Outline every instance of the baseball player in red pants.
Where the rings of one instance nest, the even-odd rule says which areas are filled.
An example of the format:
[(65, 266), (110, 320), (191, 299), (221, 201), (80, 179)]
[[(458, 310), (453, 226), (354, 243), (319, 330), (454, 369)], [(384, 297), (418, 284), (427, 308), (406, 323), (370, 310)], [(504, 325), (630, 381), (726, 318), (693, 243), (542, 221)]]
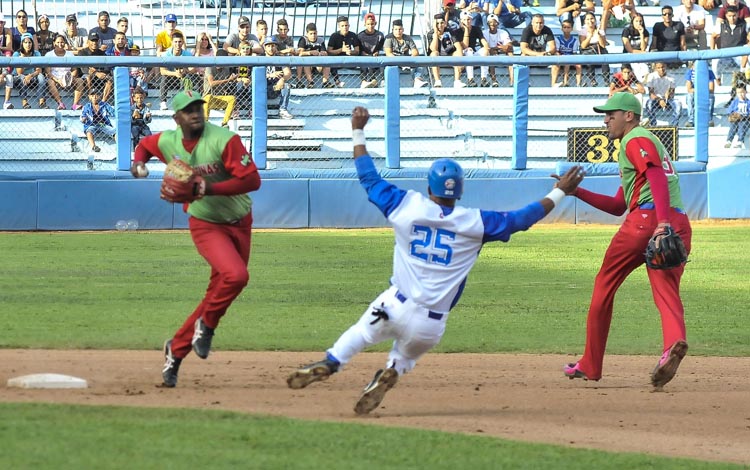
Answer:
[[(196, 175), (193, 188), (198, 192), (188, 195), (184, 206), (189, 215), (189, 229), (196, 248), (211, 267), (211, 276), (204, 298), (172, 338), (165, 343), (164, 350), (166, 360), (162, 373), (163, 385), (170, 388), (176, 385), (180, 364), (192, 349), (202, 360), (208, 357), (214, 332), (222, 316), (249, 281), (248, 266), (251, 246), (252, 202), (247, 193), (258, 189), (261, 183), (257, 168), (238, 135), (226, 129), (205, 122), (203, 114), (204, 99), (197, 93), (188, 91), (179, 93), (173, 98), (174, 119), (178, 126), (176, 130), (167, 131), (143, 138), (136, 148), (131, 172), (136, 178), (149, 175), (144, 164), (153, 156), (164, 162), (179, 159), (189, 164)], [(164, 193), (166, 188), (162, 185), (162, 199), (175, 200)]]
[[(618, 157), (621, 179), (621, 185), (614, 197), (593, 193), (579, 187), (574, 195), (594, 207), (617, 216), (629, 211), (625, 221), (613, 238), (607, 250), (600, 270), (596, 277), (587, 320), (586, 346), (583, 356), (577, 363), (567, 364), (564, 368), (565, 375), (571, 379), (599, 380), (602, 376), (603, 361), (612, 315), (615, 294), (628, 275), (645, 262), (644, 254), (652, 236), (665, 234), (670, 228), (680, 236), (687, 251), (690, 252), (691, 226), (683, 208), (679, 185), (679, 177), (672, 165), (669, 154), (659, 140), (649, 131), (640, 126), (641, 103), (631, 93), (616, 93), (602, 106), (593, 108), (596, 112), (605, 114), (604, 120), (611, 140), (621, 139)], [(688, 349), (683, 306), (679, 292), (680, 282), (684, 269), (682, 264), (671, 269), (646, 269), (655, 303), (661, 316), (663, 336), (663, 353), (651, 376), (651, 383), (659, 389), (672, 379)]]

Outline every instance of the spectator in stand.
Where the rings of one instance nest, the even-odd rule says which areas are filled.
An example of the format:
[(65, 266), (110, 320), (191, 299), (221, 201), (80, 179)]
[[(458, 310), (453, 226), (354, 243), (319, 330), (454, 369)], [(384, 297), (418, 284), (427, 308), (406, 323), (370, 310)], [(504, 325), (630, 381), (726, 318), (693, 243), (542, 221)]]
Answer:
[[(573, 33), (573, 20), (566, 19), (562, 23), (562, 33), (556, 37), (556, 45), (559, 56), (570, 56), (578, 54), (580, 50), (580, 43), (578, 35)], [(563, 65), (563, 76), (562, 87), (569, 87), (569, 77), (570, 65)], [(576, 72), (576, 86), (580, 87), (582, 84), (582, 66), (579, 64), (574, 65)]]
[[(338, 31), (330, 35), (327, 51), (328, 55), (337, 56), (344, 55), (354, 57), (360, 55), (360, 43), (357, 35), (349, 30), (350, 26), (348, 17), (340, 15), (337, 19)], [(331, 74), (338, 87), (344, 86), (339, 77), (337, 68), (331, 68)]]
[[(750, 40), (750, 37), (746, 31), (745, 24), (739, 22), (737, 7), (732, 6), (727, 8), (725, 16), (725, 21), (718, 26), (717, 34), (714, 39), (713, 48), (718, 49), (747, 46)], [(739, 67), (743, 72), (747, 70), (748, 55), (717, 59), (713, 59), (712, 63), (712, 67), (719, 78), (724, 70)]]
[[(583, 55), (602, 55), (608, 53), (606, 37), (601, 30), (597, 28), (596, 18), (593, 13), (586, 13), (584, 20), (584, 28), (579, 35), (580, 47), (580, 53)], [(595, 68), (598, 66), (601, 68), (601, 73), (604, 83), (609, 83), (610, 79), (610, 70), (608, 64), (602, 63), (601, 65), (584, 65), (583, 68), (586, 75), (586, 81), (582, 83), (583, 87), (589, 85), (593, 87), (599, 86), (595, 74)]]
[(733, 146), (736, 148), (745, 148), (745, 140), (750, 124), (750, 100), (748, 100), (745, 85), (737, 86), (736, 91), (737, 95), (730, 104), (728, 110), (729, 116), (730, 128), (724, 148), (730, 148), (736, 134), (739, 141)]
[[(148, 83), (146, 80), (147, 73), (144, 68), (135, 66), (130, 68), (129, 72), (130, 76), (130, 86), (131, 90), (138, 88), (142, 89), (146, 94), (148, 90)], [(134, 44), (130, 49), (131, 56), (140, 56), (140, 48), (138, 45)]]
[(708, 41), (712, 35), (706, 35), (706, 11), (699, 5), (694, 4), (692, 0), (681, 0), (681, 4), (674, 9), (674, 21), (683, 23), (685, 30), (685, 34), (686, 46), (688, 50), (705, 50), (710, 48)]
[(746, 23), (750, 16), (750, 8), (745, 3), (738, 0), (728, 0), (718, 1), (717, 2), (720, 6), (716, 18), (714, 26), (714, 35), (719, 33), (721, 24), (726, 21), (726, 13), (729, 7), (734, 7), (737, 9), (737, 23), (740, 24)]
[[(475, 55), (484, 56), (489, 56), (489, 47), (488, 43), (485, 39), (481, 28), (472, 25), (471, 15), (465, 11), (461, 13), (462, 31), (461, 29), (463, 56), (470, 57)], [(470, 87), (477, 87), (478, 85), (474, 78), (474, 66), (466, 65), (467, 81), (466, 85)], [(481, 83), (489, 87), (489, 82), (487, 79), (488, 67), (484, 66), (480, 68), (481, 78)]]
[[(409, 36), (404, 34), (403, 20), (397, 19), (392, 22), (392, 32), (385, 37), (383, 49), (385, 55), (390, 57), (395, 56), (408, 57), (406, 56), (416, 57), (420, 55), (415, 41)], [(427, 84), (423, 77), (424, 75), (424, 68), (420, 67), (415, 68), (409, 67), (402, 67), (401, 70), (409, 69), (414, 71), (413, 77), (414, 83), (414, 88), (421, 88)]]
[(128, 37), (129, 21), (127, 17), (122, 17), (117, 20), (116, 26), (116, 31), (122, 33), (126, 36), (127, 40), (127, 45), (130, 50), (134, 46), (132, 38)]
[(715, 17), (719, 7), (721, 6), (722, 2), (721, 0), (698, 0), (696, 3), (700, 5), (706, 12), (711, 14)]
[[(96, 89), (104, 101), (108, 101), (113, 89), (113, 81), (111, 69), (106, 67), (89, 67), (87, 77), (86, 75), (87, 86), (89, 90)], [(79, 51), (78, 57), (91, 56), (105, 56), (105, 52), (101, 48), (98, 33), (94, 32), (90, 32), (88, 36), (87, 47)]]
[[(524, 29), (520, 40), (521, 55), (526, 56), (550, 56), (557, 55), (557, 48), (554, 35), (549, 27), (545, 26), (544, 21), (544, 17), (540, 14), (535, 14), (532, 18), (531, 24)], [(557, 82), (559, 71), (559, 66), (555, 65), (551, 65), (551, 86), (555, 87), (560, 86)]]
[[(464, 11), (468, 11), (471, 15), (472, 21), (472, 25), (483, 29), (487, 27), (487, 18), (490, 13), (493, 13), (496, 6), (499, 0), (475, 0), (466, 5)], [(465, 4), (465, 0), (461, 0), (460, 4)]]
[(263, 53), (261, 45), (250, 31), (250, 22), (248, 18), (243, 15), (238, 21), (238, 33), (234, 33), (227, 37), (222, 47), (231, 55), (242, 55), (240, 52), (240, 43), (246, 41), (251, 47), (251, 54), (248, 55)]
[[(360, 43), (360, 56), (376, 57), (383, 54), (383, 47), (385, 40), (384, 34), (375, 28), (377, 23), (375, 14), (370, 12), (365, 15), (365, 29), (358, 34), (358, 39)], [(377, 87), (381, 79), (381, 69), (378, 67), (363, 67), (361, 71), (362, 88)]]
[(602, 33), (602, 36), (606, 36), (606, 31), (609, 26), (611, 16), (613, 16), (619, 21), (624, 20), (626, 16), (631, 16), (636, 12), (636, 8), (634, 0), (602, 0), (602, 9), (603, 11), (600, 25)]
[[(67, 109), (60, 96), (59, 90), (72, 90), (74, 94), (73, 99), (72, 110), (78, 110), (83, 107), (80, 103), (84, 93), (84, 83), (82, 78), (73, 76), (71, 68), (67, 67), (48, 67), (46, 70), (47, 85), (51, 96), (58, 104), (58, 110), (62, 110)], [(64, 36), (58, 34), (53, 41), (54, 49), (46, 54), (47, 57), (74, 57), (73, 53), (65, 49), (67, 43)]]
[[(234, 114), (234, 118), (239, 118), (241, 112), (246, 112), (249, 118), (251, 115), (251, 101), (252, 67), (245, 65), (241, 65), (237, 68), (236, 103), (236, 110)], [(240, 57), (249, 57), (253, 55), (253, 47), (249, 41), (241, 41), (238, 47)]]
[(126, 35), (123, 33), (118, 31), (115, 35), (113, 43), (111, 47), (106, 50), (105, 55), (110, 56), (130, 56), (131, 52)]
[[(685, 126), (689, 128), (694, 126), (695, 96), (694, 90), (695, 84), (695, 63), (693, 63), (691, 67), (685, 72), (686, 98), (686, 102), (688, 110), (688, 121)], [(714, 95), (716, 77), (713, 71), (709, 67), (708, 71), (709, 79), (708, 87), (709, 91), (709, 127), (713, 127), (714, 123), (713, 119), (715, 103), (715, 93)]]
[(93, 88), (88, 92), (89, 103), (83, 106), (82, 115), (80, 119), (83, 124), (83, 128), (84, 132), (93, 152), (99, 152), (102, 150), (96, 144), (95, 137), (100, 136), (107, 136), (116, 141), (116, 130), (112, 124), (110, 117), (115, 117), (115, 109), (102, 98), (100, 93), (97, 89)]
[(115, 29), (110, 27), (110, 14), (106, 11), (101, 11), (98, 15), (98, 26), (91, 29), (89, 33), (97, 33), (99, 37), (101, 50), (106, 51), (113, 44), (116, 31)]
[(13, 51), (18, 51), (21, 46), (22, 35), (27, 33), (32, 35), (32, 39), (34, 43), (34, 50), (38, 52), (38, 45), (36, 41), (35, 29), (28, 26), (28, 13), (22, 9), (17, 11), (15, 18), (16, 18), (16, 26), (13, 27), (11, 31), (13, 44)]
[[(179, 67), (175, 68), (165, 67), (160, 67), (161, 82), (160, 85), (160, 110), (168, 110), (167, 101), (168, 90), (173, 89), (187, 89), (199, 91), (202, 85), (198, 82), (194, 67)], [(185, 48), (185, 42), (184, 35), (180, 32), (175, 32), (172, 36), (172, 48), (168, 50), (163, 54), (164, 60), (168, 63), (171, 57), (179, 57), (192, 56), (192, 52)]]
[(445, 30), (449, 32), (453, 35), (457, 35), (460, 28), (461, 28), (460, 15), (460, 10), (456, 9), (456, 4), (455, 0), (443, 0), (443, 11), (441, 15), (442, 18), (445, 22)]
[[(631, 24), (622, 30), (623, 53), (640, 54), (648, 52), (650, 34), (648, 30), (645, 26), (643, 15), (636, 13), (631, 16)], [(643, 81), (649, 72), (648, 63), (635, 63), (631, 65), (636, 78)]]
[(88, 33), (86, 29), (78, 27), (78, 22), (75, 14), (70, 14), (66, 16), (66, 28), (63, 34), (66, 40), (67, 44), (66, 48), (75, 55), (78, 55), (79, 51), (85, 48), (87, 44)]
[(277, 20), (277, 24), (276, 33), (277, 31), (276, 40), (278, 41), (279, 45), (278, 55), (285, 56), (294, 56), (297, 52), (293, 37), (289, 35), (289, 26), (286, 19), (282, 18)]
[[(432, 30), (428, 32), (427, 39), (429, 46), (429, 54), (434, 57), (443, 56), (463, 57), (463, 46), (460, 38), (446, 30), (445, 14), (439, 13), (433, 17), (433, 26)], [(454, 87), (461, 88), (466, 85), (461, 82), (460, 77), (463, 67), (454, 66)], [(434, 81), (433, 87), (442, 87), (439, 67), (431, 67)], [(459, 29), (456, 34), (462, 35), (463, 31)]]
[(158, 33), (154, 41), (157, 56), (161, 56), (166, 54), (166, 52), (172, 49), (172, 43), (174, 34), (179, 32), (182, 36), (184, 41), (184, 35), (181, 31), (177, 29), (177, 16), (173, 13), (165, 15), (164, 26), (164, 30)]
[(590, 0), (555, 0), (556, 13), (562, 26), (564, 21), (569, 20), (574, 25), (574, 29), (580, 29), (583, 25), (583, 21), (585, 13), (589, 12), (593, 13), (595, 10), (594, 2)]
[[(325, 43), (322, 37), (319, 37), (315, 23), (308, 23), (306, 27), (306, 32), (305, 36), (301, 37), (297, 45), (297, 55), (301, 57), (308, 57), (327, 56), (327, 52)], [(297, 88), (302, 88), (302, 74), (304, 74), (307, 80), (307, 88), (314, 88), (313, 67), (297, 67)], [(318, 73), (322, 73), (322, 84), (323, 88), (335, 88), (334, 84), (330, 79), (330, 67), (315, 67)]]
[[(31, 107), (28, 100), (30, 96), (30, 92), (35, 91), (37, 95), (41, 95), (39, 98), (39, 108), (42, 109), (48, 108), (43, 93), (45, 86), (45, 77), (41, 67), (18, 67), (13, 70), (13, 75), (6, 78), (5, 98), (4, 109), (12, 109), (13, 105), (10, 101), (11, 89), (16, 88), (22, 100), (22, 107), (29, 110)], [(24, 33), (21, 38), (21, 47), (14, 53), (12, 57), (28, 58), (33, 57), (40, 57), (39, 51), (34, 49), (34, 44), (33, 35), (29, 33)]]
[[(237, 74), (233, 71), (231, 67), (219, 66), (206, 68), (204, 75), (204, 91), (206, 94), (204, 97), (204, 109), (206, 121), (209, 121), (209, 114), (211, 109), (222, 110), (226, 111), (221, 126), (226, 127), (233, 114), (236, 102), (235, 95)], [(223, 49), (217, 51), (216, 57), (228, 57), (228, 52)]]
[[(645, 89), (635, 75), (630, 64), (623, 64), (620, 71), (612, 75), (612, 79), (609, 85), (609, 97), (618, 92), (627, 92), (636, 95), (642, 95), (645, 91)], [(640, 102), (640, 96), (638, 96)]]
[(145, 102), (146, 96), (146, 91), (140, 88), (135, 88), (132, 94), (133, 102), (131, 106), (131, 130), (132, 148), (135, 149), (141, 138), (152, 135), (149, 125), (152, 119), (151, 110)]
[[(292, 74), (290, 68), (286, 66), (269, 66), (266, 66), (267, 92), (267, 98), (272, 99), (279, 98), (279, 117), (283, 119), (294, 119), (293, 115), (289, 113), (288, 109), (290, 98), (290, 87), (286, 84), (292, 79)], [(272, 57), (277, 56), (278, 43), (273, 36), (267, 36), (264, 41), (265, 57)]]
[[(483, 32), (483, 36), (488, 45), (489, 56), (500, 55), (514, 56), (514, 52), (513, 41), (508, 31), (499, 27), (499, 18), (494, 14), (489, 14), (487, 21), (488, 26)], [(480, 84), (483, 87), (499, 87), (495, 69), (495, 66), (488, 66), (483, 74), (485, 77), (489, 74), (489, 81), (484, 78)], [(513, 72), (513, 67), (511, 64), (508, 68), (510, 86), (513, 86), (514, 81)]]
[(654, 126), (657, 124), (656, 116), (666, 114), (669, 118), (669, 125), (674, 127), (678, 126), (682, 108), (681, 104), (675, 98), (675, 82), (674, 78), (668, 75), (668, 68), (666, 63), (659, 62), (654, 65), (654, 71), (647, 76), (645, 83), (649, 93), (649, 98), (643, 111), (643, 120), (640, 124)]
[(5, 17), (0, 11), (0, 54), (8, 57), (12, 56), (13, 52), (13, 41), (11, 29), (6, 28), (6, 22)]
[(525, 28), (531, 24), (532, 14), (528, 12), (521, 12), (522, 0), (499, 0), (493, 11), (503, 28), (513, 28), (523, 24)]
[(54, 48), (54, 42), (56, 34), (50, 30), (50, 18), (46, 15), (43, 14), (38, 17), (37, 24), (38, 29), (35, 34), (36, 43), (40, 46), (38, 50), (42, 56), (46, 56), (48, 52), (52, 51)]
[[(196, 57), (216, 57), (217, 48), (208, 32), (202, 31), (196, 35), (196, 43), (192, 55)], [(205, 85), (205, 67), (195, 67), (195, 73), (200, 81), (201, 80)]]
[(268, 26), (266, 21), (262, 18), (256, 21), (256, 33), (253, 37), (261, 46), (261, 51), (258, 55), (265, 55), (265, 49), (263, 45), (265, 43), (265, 39), (269, 36), (268, 31)]
[[(686, 45), (685, 30), (683, 22), (673, 22), (673, 10), (671, 6), (664, 6), (661, 11), (663, 21), (655, 24), (653, 28), (653, 37), (651, 42), (650, 51), (686, 51)], [(682, 66), (680, 61), (668, 64), (670, 68), (678, 68)]]

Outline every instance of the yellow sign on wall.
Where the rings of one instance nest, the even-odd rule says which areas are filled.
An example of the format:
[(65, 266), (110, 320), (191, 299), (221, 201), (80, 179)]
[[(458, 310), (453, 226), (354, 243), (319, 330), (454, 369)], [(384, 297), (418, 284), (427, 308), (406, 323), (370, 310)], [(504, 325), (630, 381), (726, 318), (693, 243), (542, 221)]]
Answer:
[[(618, 161), (620, 139), (610, 140), (606, 128), (601, 127), (597, 128), (569, 128), (567, 138), (567, 161), (583, 163), (609, 163)], [(663, 144), (671, 156), (671, 160), (675, 161), (679, 159), (677, 131), (677, 127), (654, 127), (649, 129)]]

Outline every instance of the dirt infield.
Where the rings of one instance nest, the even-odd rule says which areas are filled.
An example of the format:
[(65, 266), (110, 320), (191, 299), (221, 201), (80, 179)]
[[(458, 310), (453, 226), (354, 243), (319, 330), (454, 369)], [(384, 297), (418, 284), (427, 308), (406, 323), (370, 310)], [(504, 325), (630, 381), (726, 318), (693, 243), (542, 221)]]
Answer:
[[(674, 381), (659, 393), (652, 393), (647, 377), (657, 358), (633, 356), (608, 356), (602, 382), (571, 381), (562, 376), (561, 365), (571, 357), (526, 355), (427, 354), (413, 372), (405, 376), (387, 396), (380, 408), (367, 417), (358, 417), (351, 411), (361, 389), (385, 360), (385, 354), (360, 354), (346, 370), (326, 381), (298, 391), (287, 389), (284, 377), (298, 365), (319, 359), (319, 353), (215, 352), (204, 362), (191, 355), (183, 364), (177, 389), (159, 388), (162, 353), (155, 351), (77, 351), (0, 350), (1, 401), (77, 403), (81, 404), (180, 407), (232, 410), (315, 420), (352, 422), (442, 430), (613, 451), (643, 452), (662, 455), (750, 464), (750, 358), (719, 358), (687, 357)], [(26, 390), (3, 387), (10, 377), (43, 372), (70, 374), (87, 379), (90, 386), (84, 390)]]

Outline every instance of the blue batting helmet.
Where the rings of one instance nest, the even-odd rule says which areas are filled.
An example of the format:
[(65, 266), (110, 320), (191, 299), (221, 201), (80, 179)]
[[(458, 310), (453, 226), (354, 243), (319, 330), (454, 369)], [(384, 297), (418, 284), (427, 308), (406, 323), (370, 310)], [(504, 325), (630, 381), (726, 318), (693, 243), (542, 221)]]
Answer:
[(428, 184), (432, 194), (439, 197), (450, 199), (460, 199), (463, 191), (464, 176), (464, 172), (462, 168), (455, 160), (444, 158), (435, 161), (430, 168), (428, 175)]

